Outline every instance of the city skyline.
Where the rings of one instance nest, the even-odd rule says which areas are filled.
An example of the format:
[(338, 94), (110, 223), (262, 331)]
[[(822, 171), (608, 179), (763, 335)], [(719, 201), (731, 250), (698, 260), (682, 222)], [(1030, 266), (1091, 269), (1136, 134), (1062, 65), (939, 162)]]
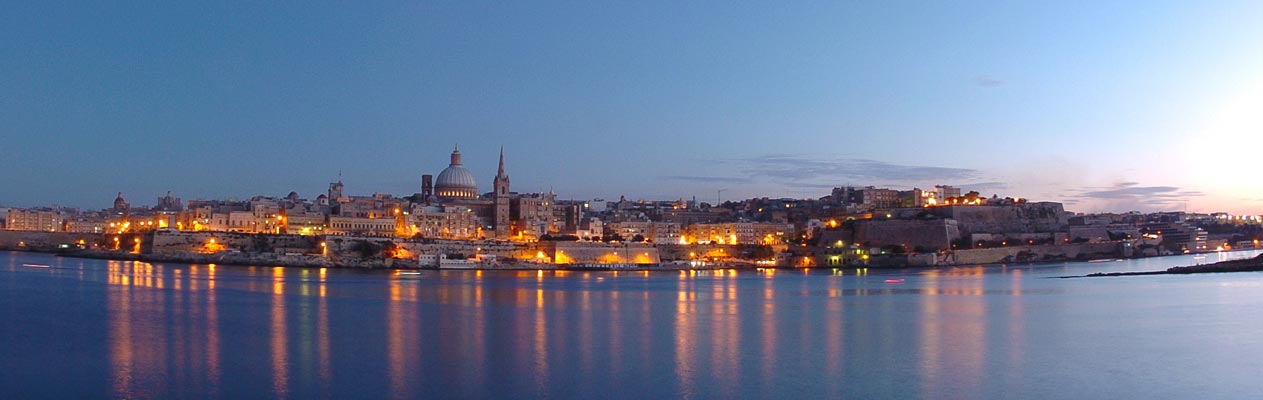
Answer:
[[(573, 198), (560, 194), (559, 199), (584, 201), (593, 200), (617, 201), (621, 198), (634, 201), (673, 201), (678, 199), (689, 200), (717, 205), (722, 202), (733, 201), (739, 202), (759, 198), (810, 200), (828, 197), (832, 189), (848, 187), (857, 188), (870, 187), (908, 191), (921, 188), (932, 190), (943, 183), (930, 183), (918, 187), (894, 185), (875, 185), (860, 183), (852, 183), (837, 185), (821, 185), (804, 190), (795, 190), (784, 195), (756, 195), (748, 197), (721, 197), (725, 193), (741, 193), (740, 189), (735, 190), (728, 187), (742, 184), (740, 180), (717, 179), (713, 181), (732, 185), (719, 185), (725, 187), (706, 194), (672, 198), (657, 198), (634, 195), (620, 195), (609, 197)], [(437, 176), (440, 170), (420, 172), (413, 192), (357, 191), (353, 182), (346, 180), (340, 170), (337, 176), (327, 181), (322, 190), (300, 191), (296, 189), (285, 189), (275, 192), (246, 194), (238, 196), (228, 195), (191, 196), (188, 200), (244, 200), (257, 197), (272, 198), (286, 197), (283, 193), (298, 193), (300, 197), (310, 200), (322, 195), (335, 182), (341, 186), (352, 183), (346, 195), (366, 197), (380, 193), (403, 198), (421, 194), (423, 185), (421, 175)], [(53, 206), (79, 208), (85, 210), (108, 209), (117, 195), (126, 198), (130, 204), (143, 207), (160, 204), (164, 194), (169, 197), (175, 192), (169, 190), (146, 197), (143, 193), (138, 196), (126, 196), (123, 191), (111, 193), (107, 200), (95, 199), (88, 200), (86, 205), (59, 203), (17, 205), (0, 203), (0, 206), (39, 207)], [(966, 192), (977, 192), (983, 197), (1026, 198), (1019, 193), (1004, 192), (1006, 186), (997, 182), (984, 182), (979, 184), (955, 185), (945, 185)], [(889, 166), (913, 175), (946, 168), (897, 166)], [(480, 195), (491, 195), (493, 177), (485, 181), (474, 176)], [(556, 193), (552, 188), (536, 190), (522, 190), (514, 189), (512, 193)], [(1128, 212), (1142, 210), (1134, 208), (1126, 210), (1107, 210), (1098, 212)], [(857, 165), (865, 163), (882, 164), (872, 160), (857, 160)], [(1062, 200), (1069, 204), (1076, 204), (1075, 199)], [(1122, 187), (1134, 186), (1134, 183), (1124, 183)], [(459, 143), (452, 148), (459, 150)], [(1036, 201), (1046, 201), (1046, 199), (1032, 199)], [(469, 150), (459, 151), (463, 155)], [(1180, 208), (1172, 211), (1186, 211)], [(1153, 211), (1169, 211), (1165, 210), (1148, 210)], [(1207, 212), (1223, 212), (1219, 210)]]
[(1249, 152), (1263, 145), (1263, 122), (1251, 106), (1263, 103), (1263, 61), (1250, 38), (1263, 37), (1263, 5), (1247, 1), (1198, 4), (1146, 3), (1142, 13), (1125, 3), (1105, 5), (788, 5), (770, 11), (714, 4), (676, 5), (571, 5), (567, 7), (464, 4), (319, 6), (294, 9), (278, 5), (17, 5), (3, 18), (0, 63), (9, 73), (1, 76), (4, 148), (3, 205), (102, 208), (120, 191), (141, 204), (170, 190), (187, 199), (319, 194), (341, 172), (350, 193), (414, 194), (421, 174), (438, 174), (452, 146), (458, 142), (483, 192), (489, 189), (499, 145), (505, 145), (516, 192), (554, 191), (564, 198), (692, 198), (711, 203), (719, 189), (725, 198), (824, 196), (832, 186), (923, 187), (946, 184), (981, 192), (1063, 202), (1072, 212), (1177, 210), (1258, 214), (1263, 197), (1251, 184)]

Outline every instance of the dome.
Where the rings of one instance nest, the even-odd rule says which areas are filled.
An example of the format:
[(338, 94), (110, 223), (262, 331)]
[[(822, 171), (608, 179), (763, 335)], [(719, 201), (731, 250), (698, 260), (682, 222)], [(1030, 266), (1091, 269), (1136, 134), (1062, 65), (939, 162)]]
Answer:
[(434, 194), (442, 199), (473, 199), (478, 198), (477, 185), (473, 176), (461, 163), (461, 155), (458, 149), (452, 152), (451, 159), (451, 164), (438, 175), (435, 181), (434, 188)]
[(119, 210), (127, 209), (128, 205), (123, 198), (123, 197), (120, 191), (114, 201), (114, 209)]

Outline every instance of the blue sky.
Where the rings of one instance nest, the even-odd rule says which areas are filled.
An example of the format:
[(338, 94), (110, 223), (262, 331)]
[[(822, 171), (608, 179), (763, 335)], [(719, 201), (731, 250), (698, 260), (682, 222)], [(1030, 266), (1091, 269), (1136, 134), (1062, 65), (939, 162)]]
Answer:
[(5, 5), (0, 28), (0, 204), (107, 207), (119, 190), (134, 203), (149, 204), (169, 189), (185, 199), (283, 195), (293, 190), (312, 198), (341, 172), (349, 192), (409, 194), (418, 191), (420, 174), (440, 172), (457, 142), (483, 189), (489, 190), (499, 146), (504, 145), (515, 191), (556, 191), (562, 198), (713, 198), (723, 188), (725, 197), (816, 197), (841, 184), (905, 187), (951, 184), (988, 194), (1065, 202), (1074, 211), (1173, 210), (1263, 212), (1263, 185), (1256, 185), (1263, 122), (1263, 2), (1029, 2), (1025, 4), (893, 2), (847, 3), (622, 2), (618, 3), (258, 2), (199, 4), (136, 2), (30, 2)]

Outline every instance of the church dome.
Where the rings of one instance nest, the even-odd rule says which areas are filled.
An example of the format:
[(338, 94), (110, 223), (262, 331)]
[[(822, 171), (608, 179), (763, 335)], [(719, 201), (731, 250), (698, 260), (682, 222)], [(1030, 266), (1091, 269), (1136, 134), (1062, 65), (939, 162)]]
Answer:
[(434, 186), (434, 194), (442, 199), (474, 199), (478, 198), (478, 194), (476, 182), (473, 176), (461, 163), (461, 155), (458, 149), (452, 152), (450, 165), (437, 176)]
[(129, 206), (123, 198), (121, 192), (119, 192), (113, 204), (115, 210), (123, 210), (129, 208)]

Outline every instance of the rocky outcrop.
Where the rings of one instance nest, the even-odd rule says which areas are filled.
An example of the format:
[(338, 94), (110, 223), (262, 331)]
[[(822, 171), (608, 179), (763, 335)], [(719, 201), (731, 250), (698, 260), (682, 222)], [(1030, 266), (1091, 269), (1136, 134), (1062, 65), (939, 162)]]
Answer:
[(1060, 278), (1097, 277), (1106, 277), (1152, 275), (1181, 274), (1216, 273), (1243, 272), (1254, 272), (1263, 271), (1263, 254), (1253, 258), (1241, 260), (1224, 261), (1212, 264), (1189, 266), (1173, 267), (1160, 271), (1123, 272), (1103, 273), (1095, 273), (1082, 276), (1066, 276)]

